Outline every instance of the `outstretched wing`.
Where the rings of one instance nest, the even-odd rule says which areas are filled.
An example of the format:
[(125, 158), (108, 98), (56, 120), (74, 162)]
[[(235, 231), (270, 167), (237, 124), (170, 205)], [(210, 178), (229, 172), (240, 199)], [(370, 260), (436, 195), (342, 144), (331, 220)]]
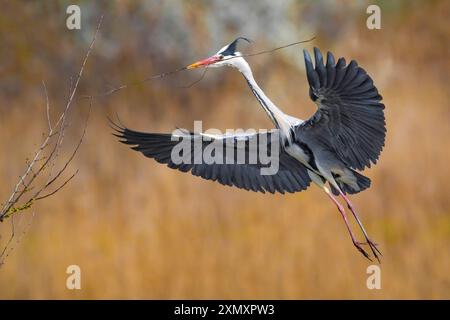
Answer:
[[(304, 166), (290, 156), (283, 150), (279, 150), (278, 155), (271, 152), (271, 143), (279, 144), (279, 140), (274, 140), (272, 136), (278, 130), (272, 130), (266, 134), (258, 133), (253, 134), (216, 136), (179, 131), (173, 134), (145, 133), (132, 130), (115, 125), (116, 135), (122, 143), (133, 146), (131, 148), (160, 163), (165, 163), (168, 167), (185, 172), (190, 172), (194, 175), (226, 185), (262, 193), (269, 192), (292, 193), (304, 190), (310, 185), (310, 179)], [(261, 168), (275, 168), (272, 162), (268, 162), (269, 157), (273, 161), (278, 161), (278, 170), (266, 175), (261, 174)], [(267, 151), (268, 158), (261, 158), (260, 147), (265, 147)], [(211, 155), (208, 160), (206, 155)], [(183, 141), (184, 145), (178, 145)]]
[(315, 62), (315, 68), (308, 52), (304, 49), (304, 54), (307, 76), (310, 87), (310, 97), (318, 105), (318, 109), (314, 115), (300, 126), (301, 134), (324, 144), (336, 153), (343, 162), (350, 167), (360, 170), (375, 164), (384, 145), (386, 133), (384, 111), (384, 105), (380, 102), (382, 98), (369, 75), (353, 59), (347, 66), (344, 58), (340, 58), (336, 64), (333, 55), (328, 51), (326, 66), (319, 49), (314, 48)]

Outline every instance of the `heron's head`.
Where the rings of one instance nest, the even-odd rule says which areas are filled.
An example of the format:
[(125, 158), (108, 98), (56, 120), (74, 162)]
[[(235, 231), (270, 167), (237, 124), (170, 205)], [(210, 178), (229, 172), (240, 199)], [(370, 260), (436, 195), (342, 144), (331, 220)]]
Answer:
[(241, 53), (237, 51), (237, 46), (240, 41), (247, 41), (248, 43), (252, 42), (248, 39), (243, 37), (238, 37), (234, 41), (220, 49), (217, 53), (208, 58), (201, 60), (190, 65), (186, 68), (190, 69), (209, 66), (210, 67), (219, 67), (226, 66), (239, 67), (239, 64), (242, 63), (243, 58)]

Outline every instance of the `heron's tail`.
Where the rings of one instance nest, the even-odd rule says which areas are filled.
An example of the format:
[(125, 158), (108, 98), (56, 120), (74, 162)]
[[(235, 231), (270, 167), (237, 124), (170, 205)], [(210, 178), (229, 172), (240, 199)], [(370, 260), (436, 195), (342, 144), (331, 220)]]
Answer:
[[(341, 190), (344, 194), (354, 194), (362, 191), (370, 187), (372, 181), (367, 177), (363, 175), (352, 169), (349, 169), (353, 178), (350, 183), (349, 179), (344, 179), (347, 177), (335, 178), (335, 179), (339, 186)], [(339, 195), (338, 190), (331, 186), (333, 194)]]

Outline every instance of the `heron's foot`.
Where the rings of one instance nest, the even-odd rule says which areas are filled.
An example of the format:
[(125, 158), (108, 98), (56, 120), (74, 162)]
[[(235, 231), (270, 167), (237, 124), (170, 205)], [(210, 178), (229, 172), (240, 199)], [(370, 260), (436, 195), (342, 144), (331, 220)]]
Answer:
[(378, 248), (378, 244), (375, 243), (371, 240), (369, 239), (368, 238), (366, 242), (356, 242), (355, 246), (360, 245), (368, 245), (370, 248), (374, 256), (378, 261), (380, 263), (381, 263), (380, 256), (382, 256), (382, 255), (381, 251)]
[(361, 254), (366, 258), (371, 261), (372, 261), (372, 260), (369, 255), (362, 247), (362, 243), (355, 241), (353, 243), (354, 245)]

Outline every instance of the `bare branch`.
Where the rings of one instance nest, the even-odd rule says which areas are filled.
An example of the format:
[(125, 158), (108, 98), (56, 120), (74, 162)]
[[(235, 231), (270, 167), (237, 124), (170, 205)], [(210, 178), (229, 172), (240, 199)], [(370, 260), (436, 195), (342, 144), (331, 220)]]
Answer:
[(77, 169), (75, 173), (74, 173), (59, 186), (58, 188), (51, 192), (43, 196), (38, 197), (37, 195), (35, 198), (36, 201), (39, 200), (49, 197), (53, 195), (59, 191), (70, 181), (78, 174), (79, 170)]
[[(7, 245), (4, 246), (0, 255), (0, 268), (5, 262), (5, 261), (9, 256), (14, 249), (15, 248), (12, 244), (13, 241), (16, 235), (16, 227), (14, 222), (14, 217), (12, 217), (11, 220), (12, 221), (11, 234), (10, 238), (8, 240)], [(22, 239), (31, 227), (35, 214), (34, 210), (31, 215), (31, 218), (24, 230), (20, 233), (19, 237), (16, 239), (15, 244), (19, 244)], [(19, 220), (19, 224), (20, 226), (20, 222)]]
[[(34, 153), (32, 159), (26, 161), (26, 167), (23, 174), (20, 177), (8, 199), (2, 206), (0, 213), (0, 222), (3, 222), (6, 218), (11, 218), (11, 234), (0, 254), (0, 267), (12, 249), (11, 246), (16, 235), (14, 223), (14, 215), (30, 208), (38, 201), (48, 198), (56, 194), (72, 180), (80, 170), (77, 170), (68, 177), (64, 178), (66, 170), (78, 152), (81, 145), (85, 137), (89, 118), (92, 106), (92, 98), (89, 105), (89, 112), (81, 136), (75, 146), (70, 155), (58, 169), (54, 176), (52, 171), (56, 168), (66, 131), (71, 126), (68, 121), (71, 108), (82, 76), (88, 59), (93, 48), (104, 17), (101, 15), (92, 40), (84, 56), (80, 69), (75, 78), (71, 80), (70, 90), (63, 110), (53, 125), (52, 125), (50, 113), (50, 103), (47, 88), (44, 80), (42, 83), (45, 96), (45, 103), (48, 132), (44, 136), (41, 144)], [(46, 181), (42, 183), (42, 178), (45, 173), (47, 176)], [(60, 184), (52, 192), (51, 190), (55, 184)]]
[(0, 254), (0, 265), (1, 265), (3, 260), (2, 258), (4, 257), (7, 250), (11, 243), (14, 238), (15, 234), (15, 228), (14, 217), (12, 217), (11, 220), (11, 233), (9, 238), (6, 244), (2, 250), (2, 251)]
[(49, 99), (47, 89), (44, 81), (42, 81), (43, 86), (46, 100), (46, 111), (48, 126), (49, 132), (53, 131), (52, 130), (51, 122), (50, 117), (50, 112)]

